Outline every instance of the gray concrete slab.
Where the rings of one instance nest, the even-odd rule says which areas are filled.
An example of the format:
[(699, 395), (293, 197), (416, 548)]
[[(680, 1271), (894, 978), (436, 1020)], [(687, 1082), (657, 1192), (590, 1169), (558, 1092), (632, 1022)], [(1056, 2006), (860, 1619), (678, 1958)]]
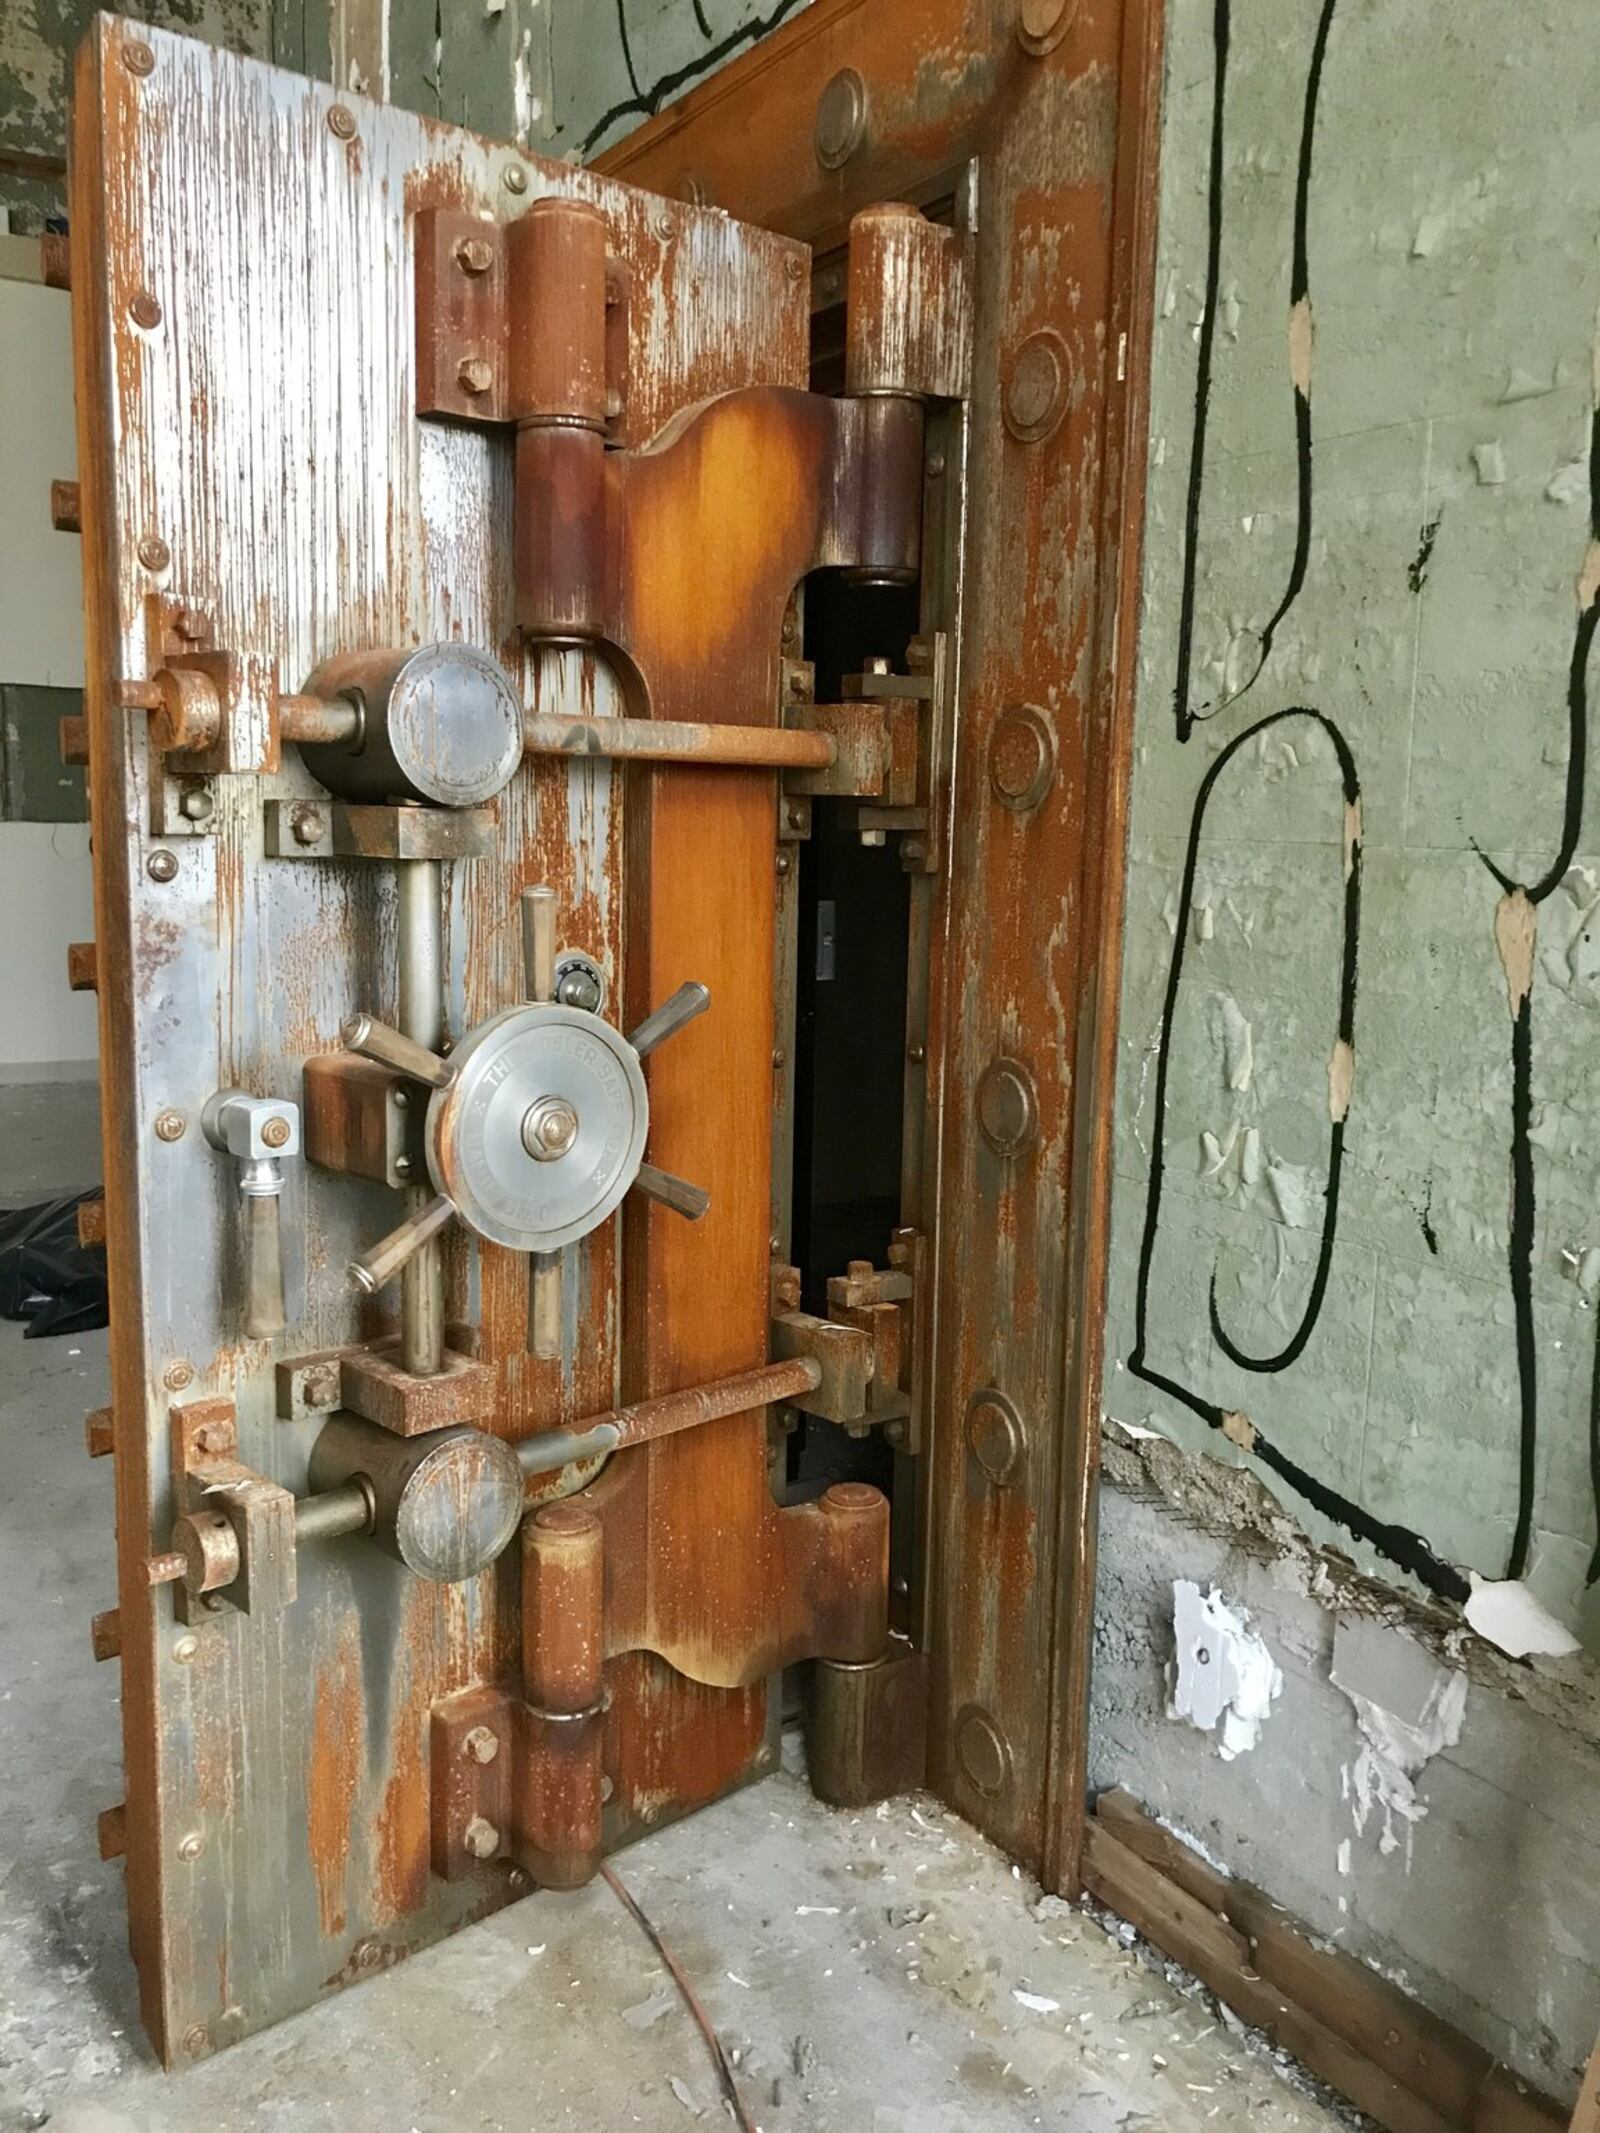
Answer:
[[(106, 1335), (24, 1344), (16, 1326), (0, 1327), (0, 2128), (50, 2126), (52, 2133), (351, 2133), (351, 2128), (443, 2133), (682, 2127), (725, 2123), (703, 2044), (652, 1950), (603, 1884), (575, 1894), (538, 1893), (450, 1942), (176, 2078), (159, 2072), (142, 2038), (124, 1935), (121, 1869), (96, 1860), (94, 1816), (120, 1796), (116, 1665), (91, 1660), (88, 1618), (112, 1600), (110, 1463), (83, 1456), (80, 1415), (106, 1398)], [(810, 1798), (793, 1744), (784, 1772), (624, 1856), (620, 1870), (692, 1977), (737, 2065), (752, 2123), (776, 2133), (978, 2133), (1017, 2126), (1095, 2133), (1142, 2127), (1185, 2133), (1246, 2122), (1260, 2133), (1302, 2133), (1337, 2123), (1089, 1919), (1039, 1893), (966, 1826), (923, 1797), (857, 1815), (830, 1814)]]
[(98, 1082), (92, 1079), (65, 1078), (53, 1081), (0, 1085), (0, 1203), (13, 1204), (85, 1190), (102, 1182)]

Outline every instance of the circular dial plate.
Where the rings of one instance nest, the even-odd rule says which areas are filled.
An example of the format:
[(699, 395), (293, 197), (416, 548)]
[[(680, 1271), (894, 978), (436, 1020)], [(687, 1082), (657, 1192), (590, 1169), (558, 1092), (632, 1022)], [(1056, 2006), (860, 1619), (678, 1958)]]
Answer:
[(418, 791), (447, 806), (478, 806), (503, 789), (521, 763), (523, 748), (521, 708), (498, 662), (472, 647), (454, 642), (425, 646), (408, 659), (392, 681), (387, 704), (388, 742), (398, 766)]
[[(544, 1003), (530, 1003), (506, 1010), (473, 1030), (452, 1055), (456, 1078), (430, 1100), (427, 1127), (428, 1162), (435, 1186), (452, 1201), (466, 1226), (492, 1242), (530, 1252), (552, 1251), (590, 1232), (613, 1212), (637, 1176), (648, 1132), (648, 1098), (638, 1058), (619, 1031), (586, 1011)], [(547, 1095), (564, 1099), (577, 1114), (578, 1130), (570, 1151), (552, 1160), (536, 1161), (525, 1149), (521, 1127), (531, 1105)]]

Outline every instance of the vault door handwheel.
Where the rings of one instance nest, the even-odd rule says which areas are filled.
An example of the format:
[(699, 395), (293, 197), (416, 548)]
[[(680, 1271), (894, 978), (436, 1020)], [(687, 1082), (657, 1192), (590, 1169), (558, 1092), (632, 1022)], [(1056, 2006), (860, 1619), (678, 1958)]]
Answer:
[(455, 1218), (483, 1239), (531, 1255), (530, 1349), (542, 1359), (560, 1354), (561, 1251), (605, 1222), (632, 1187), (690, 1220), (706, 1213), (710, 1197), (703, 1189), (642, 1161), (650, 1117), (641, 1060), (711, 1004), (705, 985), (687, 982), (627, 1036), (593, 1013), (562, 1004), (556, 996), (556, 896), (547, 886), (522, 892), (523, 998), (467, 1033), (448, 1058), (362, 1012), (342, 1026), (346, 1047), (428, 1088), (425, 1151), (435, 1196), (351, 1265), (352, 1279), (369, 1292), (383, 1286)]

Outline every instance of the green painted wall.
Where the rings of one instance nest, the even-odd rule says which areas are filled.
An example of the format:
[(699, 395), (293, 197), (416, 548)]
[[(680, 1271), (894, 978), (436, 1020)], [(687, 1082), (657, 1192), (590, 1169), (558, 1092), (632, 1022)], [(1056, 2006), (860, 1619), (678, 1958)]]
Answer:
[(393, 100), (551, 156), (587, 161), (792, 14), (805, 0), (500, 0), (472, 0), (468, 6), (437, 9), (433, 0), (390, 0), (391, 84)]
[[(59, 175), (25, 168), (36, 160), (58, 165), (64, 157), (73, 56), (98, 8), (96, 0), (7, 0), (0, 8), (0, 205), (10, 209), (12, 230), (31, 234), (64, 213), (64, 187)], [(145, 5), (111, 10), (323, 77), (328, 74), (328, 0), (147, 0)]]
[[(1500, 1578), (1525, 1549), (1532, 1586), (1560, 1616), (1600, 1632), (1586, 1583), (1597, 1534), (1591, 1468), (1600, 1258), (1600, 799), (1580, 715), (1599, 690), (1591, 488), (1600, 240), (1600, 65), (1578, 0), (1519, 11), (1355, 0), (1173, 0), (1169, 26), (1148, 513), (1116, 1148), (1117, 1180), (1106, 1407), (1115, 1417), (1239, 1458), (1195, 1407), (1246, 1414), (1278, 1451), (1369, 1517), (1415, 1529), (1444, 1561)], [(1335, 1219), (1329, 1221), (1330, 1076), (1345, 993), (1355, 1061)], [(1303, 154), (1303, 252), (1316, 343), (1306, 403), (1297, 408), (1290, 320)], [(1255, 1459), (1295, 1515), (1348, 1548), (1351, 1534)], [(1146, 1272), (1141, 1377), (1139, 1289), (1156, 1151), (1165, 1154)], [(1346, 848), (1346, 780), (1359, 789), (1359, 849)], [(1359, 924), (1346, 936), (1350, 862), (1358, 865)], [(1260, 1359), (1291, 1358), (1272, 1371), (1240, 1368), (1223, 1344)], [(1211, 146), (1224, 30), (1219, 155)]]

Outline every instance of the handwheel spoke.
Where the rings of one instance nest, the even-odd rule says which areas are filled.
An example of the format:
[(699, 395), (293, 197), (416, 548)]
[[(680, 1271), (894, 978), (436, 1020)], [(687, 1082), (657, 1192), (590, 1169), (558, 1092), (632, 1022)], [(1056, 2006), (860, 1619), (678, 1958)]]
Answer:
[(411, 1258), (454, 1218), (456, 1210), (447, 1198), (439, 1195), (349, 1264), (349, 1275), (355, 1285), (368, 1293), (374, 1293), (397, 1275)]
[(341, 1036), (347, 1050), (386, 1066), (407, 1077), (435, 1089), (447, 1088), (455, 1078), (452, 1066), (426, 1046), (362, 1011), (349, 1016), (341, 1026)]
[(628, 1036), (628, 1042), (642, 1059), (708, 1008), (710, 1004), (709, 988), (697, 981), (688, 981), (682, 985), (664, 1002), (650, 1013)]
[(666, 1207), (691, 1221), (699, 1220), (710, 1209), (711, 1194), (705, 1189), (649, 1163), (641, 1163), (635, 1181), (635, 1187), (653, 1201)]

